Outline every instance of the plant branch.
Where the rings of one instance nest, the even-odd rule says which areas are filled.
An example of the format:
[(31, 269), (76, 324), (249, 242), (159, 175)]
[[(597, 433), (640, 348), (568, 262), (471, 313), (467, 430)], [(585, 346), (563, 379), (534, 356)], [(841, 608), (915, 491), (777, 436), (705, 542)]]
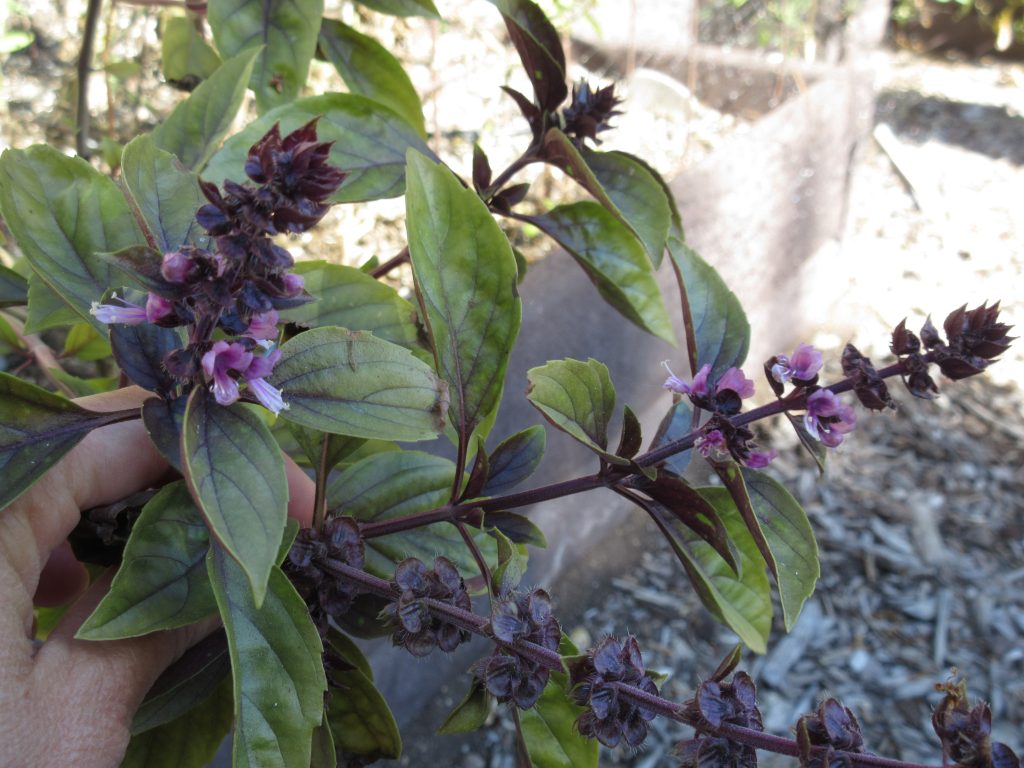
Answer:
[(370, 275), (375, 278), (380, 278), (386, 275), (403, 264), (409, 262), (410, 258), (409, 248), (406, 245), (398, 254), (370, 270)]
[(64, 394), (71, 398), (75, 397), (74, 392), (53, 373), (54, 369), (63, 372), (63, 369), (53, 352), (37, 335), (25, 333), (23, 323), (9, 313), (4, 313), (4, 318), (15, 334), (24, 344), (27, 352), (46, 378)]
[(461, 536), (466, 546), (471, 553), (476, 563), (486, 586), (488, 595), (488, 601), (495, 594), (492, 581), (490, 570), (482, 553), (474, 540), (468, 531), (466, 525), (460, 521), (454, 521), (454, 524)]
[(321, 533), (326, 515), (326, 492), (327, 480), (330, 468), (328, 463), (331, 435), (326, 432), (323, 437), (319, 462), (316, 471), (315, 493), (312, 524), (312, 528), (317, 532)]
[[(712, 726), (701, 718), (687, 714), (685, 706), (622, 682), (605, 683), (631, 701), (658, 714), (696, 729), (762, 750), (799, 758), (800, 749), (796, 740), (729, 723)], [(496, 639), (491, 632), (489, 619), (432, 598), (422, 598), (423, 603), (431, 613), (465, 630), (485, 637), (502, 646), (514, 648), (517, 653), (552, 671), (564, 671), (562, 659), (558, 652), (525, 640), (518, 640), (510, 646)], [(392, 600), (399, 599), (399, 590), (396, 585), (341, 562), (330, 558), (318, 561), (325, 572), (360, 585), (367, 591)], [(831, 753), (834, 759), (848, 759), (851, 765), (867, 768), (936, 768), (929, 765), (908, 762), (867, 754), (836, 750)], [(813, 747), (813, 753), (824, 755), (828, 747)]]
[(78, 88), (76, 114), (76, 150), (79, 156), (85, 158), (89, 157), (88, 138), (90, 118), (88, 99), (88, 82), (91, 69), (95, 38), (102, 2), (102, 0), (88, 0), (84, 25), (83, 35), (79, 58), (77, 64), (77, 78)]

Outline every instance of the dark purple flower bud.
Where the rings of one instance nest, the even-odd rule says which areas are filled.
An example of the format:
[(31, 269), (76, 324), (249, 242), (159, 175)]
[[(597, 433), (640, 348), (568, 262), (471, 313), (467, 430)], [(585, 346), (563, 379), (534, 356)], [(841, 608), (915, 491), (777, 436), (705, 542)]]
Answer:
[(666, 361), (663, 364), (670, 374), (663, 387), (680, 394), (686, 394), (696, 406), (709, 411), (730, 415), (738, 413), (741, 408), (741, 400), (754, 395), (754, 383), (750, 380), (738, 369), (734, 367), (727, 369), (713, 386), (709, 382), (711, 367), (708, 363), (700, 368), (691, 383), (686, 382), (673, 374)]
[(291, 297), (299, 294), (304, 290), (305, 282), (303, 275), (288, 272), (284, 274), (282, 278), (284, 287), (285, 295)]
[[(829, 763), (828, 756), (831, 750), (841, 750), (847, 752), (864, 752), (864, 745), (859, 723), (853, 713), (834, 698), (829, 698), (820, 704), (816, 713), (802, 716), (798, 721), (796, 729), (798, 744), (800, 748), (800, 758), (801, 768), (828, 768)], [(824, 746), (831, 749), (823, 754), (820, 750), (814, 750)]]
[(311, 614), (323, 633), (327, 628), (327, 616), (340, 616), (349, 610), (360, 589), (354, 582), (333, 576), (321, 568), (331, 562), (344, 564), (361, 570), (364, 564), (364, 552), (358, 524), (353, 518), (338, 516), (326, 520), (321, 533), (312, 528), (301, 529), (293, 543), (283, 567), (286, 573), (310, 608)]
[(845, 375), (852, 378), (854, 383), (854, 392), (862, 404), (872, 410), (896, 409), (896, 404), (889, 393), (886, 385), (868, 358), (859, 352), (855, 346), (848, 343), (844, 349), (841, 360), (842, 368)]
[(588, 83), (582, 80), (573, 86), (571, 102), (561, 113), (561, 123), (564, 132), (575, 140), (576, 145), (582, 145), (584, 139), (589, 138), (597, 144), (602, 143), (597, 138), (597, 134), (612, 127), (609, 122), (612, 117), (622, 113), (614, 108), (622, 102), (614, 95), (614, 84), (592, 91)]
[(720, 737), (702, 735), (692, 739), (676, 743), (674, 751), (681, 768), (756, 768), (757, 764), (756, 750), (747, 745)]
[(170, 283), (180, 284), (187, 283), (196, 270), (196, 265), (192, 256), (181, 251), (171, 251), (163, 255), (161, 267), (161, 276)]
[(991, 712), (987, 704), (981, 702), (972, 707), (968, 705), (965, 681), (951, 681), (936, 687), (946, 693), (933, 712), (932, 719), (933, 726), (942, 744), (944, 757), (964, 768), (1019, 768), (1019, 760), (1012, 749), (1001, 743), (991, 741)]
[(804, 427), (811, 436), (829, 447), (836, 447), (842, 443), (844, 436), (856, 427), (856, 415), (851, 407), (842, 403), (834, 393), (827, 389), (820, 389), (811, 394), (807, 400), (807, 409), (804, 419)]

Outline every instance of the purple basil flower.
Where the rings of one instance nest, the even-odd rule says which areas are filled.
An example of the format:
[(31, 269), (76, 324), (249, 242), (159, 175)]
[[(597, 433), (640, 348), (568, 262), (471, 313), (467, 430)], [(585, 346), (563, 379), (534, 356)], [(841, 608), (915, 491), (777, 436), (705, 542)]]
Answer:
[(279, 315), (274, 309), (269, 311), (255, 315), (251, 319), (244, 335), (256, 340), (272, 340), (277, 338), (278, 332)]
[(772, 449), (763, 452), (753, 451), (746, 460), (746, 466), (753, 469), (761, 469), (767, 466), (773, 460), (777, 457), (777, 450)]
[(253, 356), (250, 364), (243, 372), (249, 390), (263, 406), (276, 415), (290, 407), (284, 401), (281, 391), (264, 380), (271, 372), (281, 355), (280, 349), (276, 349), (264, 356)]
[(710, 364), (706, 364), (699, 369), (692, 383), (687, 383), (675, 375), (668, 366), (668, 361), (663, 361), (663, 365), (668, 371), (670, 375), (666, 380), (663, 387), (679, 394), (693, 395), (698, 397), (705, 396), (709, 393), (708, 378), (711, 368)]
[(716, 385), (716, 394), (725, 390), (731, 390), (737, 393), (742, 400), (754, 395), (754, 382), (746, 378), (740, 369), (733, 367), (729, 367), (718, 381)]
[(706, 458), (710, 455), (713, 450), (724, 453), (728, 453), (728, 443), (724, 434), (721, 430), (715, 429), (705, 434), (697, 440), (696, 446), (701, 455)]
[(229, 375), (231, 371), (241, 372), (247, 370), (253, 360), (253, 356), (242, 344), (217, 341), (208, 352), (203, 355), (201, 362), (207, 379), (213, 381), (212, 390), (218, 403), (227, 406), (237, 401), (239, 397), (239, 388), (236, 379)]
[[(711, 393), (708, 380), (711, 370), (711, 364), (706, 364), (699, 369), (692, 383), (688, 383), (673, 374), (666, 362), (662, 363), (671, 374), (663, 386), (671, 391), (696, 397), (705, 397)], [(715, 385), (714, 390), (716, 394), (725, 390), (734, 391), (742, 399), (750, 397), (754, 394), (754, 382), (746, 378), (742, 371), (734, 367), (731, 367), (724, 372)]]
[(286, 295), (290, 297), (295, 296), (303, 291), (305, 283), (303, 276), (289, 272), (283, 275), (283, 285)]
[(829, 447), (836, 447), (842, 443), (844, 435), (852, 431), (856, 424), (856, 415), (852, 407), (842, 403), (834, 393), (827, 389), (819, 389), (809, 396), (807, 402), (807, 411), (804, 417), (804, 427), (813, 437)]
[(180, 251), (173, 251), (166, 253), (163, 257), (161, 267), (161, 274), (169, 283), (182, 284), (187, 281), (195, 267), (194, 259), (190, 256)]
[(779, 383), (784, 384), (791, 380), (802, 381), (812, 381), (820, 370), (822, 366), (822, 353), (806, 343), (800, 343), (791, 357), (780, 355), (776, 356), (776, 362), (771, 367), (771, 374)]
[(104, 324), (114, 324), (136, 325), (146, 322), (155, 323), (175, 312), (173, 302), (150, 292), (145, 307), (140, 306), (119, 298), (115, 294), (111, 297), (122, 304), (101, 304), (93, 302), (89, 312)]

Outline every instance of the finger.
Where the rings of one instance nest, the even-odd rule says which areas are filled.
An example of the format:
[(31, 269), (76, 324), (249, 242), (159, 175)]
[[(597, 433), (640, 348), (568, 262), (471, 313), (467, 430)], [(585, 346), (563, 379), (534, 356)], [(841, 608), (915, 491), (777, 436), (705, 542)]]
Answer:
[(131, 720), (146, 693), (160, 674), (192, 645), (219, 625), (215, 619), (179, 629), (152, 633), (142, 637), (124, 640), (95, 642), (74, 639), (74, 634), (109, 589), (112, 570), (98, 580), (69, 610), (54, 629), (36, 656), (32, 682), (35, 690), (41, 692), (40, 703), (50, 726), (53, 741), (71, 749), (71, 754), (89, 754), (90, 750), (113, 750), (114, 759), (78, 760), (75, 765), (103, 765), (117, 762), (127, 745)]
[[(26, 493), (0, 515), (0, 564), (14, 571), (28, 596), (35, 594), (41, 569), (49, 555), (68, 535), (80, 519), (80, 509), (114, 501), (158, 481), (168, 466), (152, 444), (140, 419), (102, 427), (90, 433)], [(149, 393), (134, 387), (78, 401), (91, 410), (112, 411), (139, 407)]]
[(52, 552), (40, 575), (38, 584), (33, 597), (33, 604), (38, 607), (54, 607), (64, 605), (82, 593), (89, 585), (89, 574), (85, 567), (76, 559), (69, 543), (65, 541)]
[(308, 527), (312, 525), (313, 510), (315, 499), (315, 486), (313, 482), (303, 469), (298, 466), (290, 457), (284, 454), (286, 475), (289, 487), (288, 515), (299, 521), (301, 527)]

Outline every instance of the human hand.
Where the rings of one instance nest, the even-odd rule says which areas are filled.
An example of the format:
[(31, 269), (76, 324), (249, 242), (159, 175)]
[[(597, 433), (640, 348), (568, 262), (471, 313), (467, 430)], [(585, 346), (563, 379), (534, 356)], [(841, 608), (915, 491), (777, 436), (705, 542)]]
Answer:
[[(80, 510), (120, 500), (132, 493), (160, 483), (169, 466), (154, 448), (140, 420), (115, 424), (93, 431), (26, 493), (0, 513), (0, 735), (0, 766), (117, 766), (127, 749), (130, 723), (145, 694), (162, 671), (215, 626), (214, 621), (126, 640), (95, 642), (73, 639), (76, 631), (109, 589), (112, 573), (106, 574), (89, 587), (85, 568), (75, 560), (65, 539), (80, 520)], [(309, 526), (314, 497), (313, 484), (301, 469), (285, 457), (290, 496), (289, 514)], [(77, 401), (93, 411), (114, 411), (140, 406), (150, 394), (136, 387)], [(61, 605), (79, 596), (41, 646), (33, 642), (33, 600), (42, 605)]]

